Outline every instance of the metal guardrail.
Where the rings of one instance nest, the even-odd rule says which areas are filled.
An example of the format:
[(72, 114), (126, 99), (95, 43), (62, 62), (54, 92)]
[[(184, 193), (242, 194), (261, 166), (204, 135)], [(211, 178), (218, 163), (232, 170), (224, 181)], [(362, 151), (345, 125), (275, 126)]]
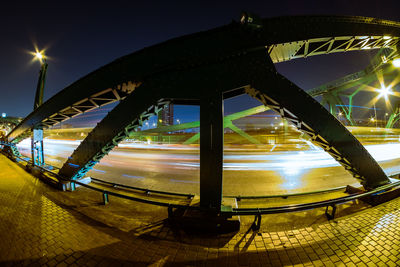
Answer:
[(187, 208), (200, 210), (199, 209), (201, 208), (197, 206), (193, 206), (185, 205), (168, 203), (151, 200), (144, 199), (142, 198), (138, 198), (114, 192), (97, 188), (75, 180), (70, 180), (71, 183), (75, 183), (92, 190), (97, 191), (103, 193), (103, 200), (108, 203), (108, 195), (112, 195), (121, 198), (143, 203), (148, 204), (167, 207), (170, 208), (180, 208), (187, 209)]
[(195, 195), (193, 194), (179, 193), (164, 191), (150, 189), (146, 189), (137, 187), (120, 184), (106, 181), (99, 179), (91, 177), (91, 180), (102, 183), (110, 185), (114, 187), (118, 187), (136, 190), (138, 191), (142, 191), (147, 194), (153, 193), (166, 195), (179, 196), (188, 197), (186, 198), (192, 199)]
[[(234, 216), (255, 215), (255, 218), (252, 227), (254, 230), (258, 230), (260, 227), (262, 214), (270, 214), (292, 212), (301, 211), (323, 207), (326, 207), (325, 214), (329, 220), (334, 218), (336, 210), (336, 205), (341, 204), (357, 199), (373, 195), (376, 195), (392, 188), (400, 185), (400, 181), (392, 183), (377, 188), (373, 190), (364, 193), (360, 193), (352, 194), (348, 196), (328, 200), (309, 203), (301, 204), (294, 204), (285, 206), (264, 208), (233, 208), (232, 211), (226, 211), (222, 213), (228, 216)], [(330, 215), (328, 212), (329, 207), (332, 207), (332, 211)]]
[(231, 212), (225, 212), (231, 215), (243, 215), (266, 214), (279, 213), (297, 211), (305, 210), (309, 209), (322, 207), (329, 206), (336, 204), (340, 204), (354, 200), (360, 198), (380, 193), (387, 190), (400, 185), (400, 181), (392, 183), (377, 188), (370, 191), (364, 193), (360, 193), (352, 194), (348, 196), (336, 198), (334, 199), (315, 202), (303, 204), (294, 204), (285, 206), (264, 208), (234, 208)]
[[(103, 189), (99, 188), (80, 182), (76, 180), (64, 180), (56, 173), (52, 171), (40, 166), (35, 166), (40, 169), (53, 175), (63, 182), (68, 182), (82, 186), (101, 193), (103, 194), (103, 203), (108, 205), (109, 201), (108, 195), (112, 195), (121, 198), (130, 200), (142, 203), (154, 205), (168, 207), (170, 211), (170, 209), (174, 208), (195, 209), (199, 210), (200, 207), (185, 205), (178, 204), (168, 203), (157, 201), (134, 197)], [(192, 196), (191, 194), (183, 194), (167, 192), (153, 190), (151, 191), (167, 194), (178, 194), (185, 197)], [(105, 183), (110, 183), (96, 178), (91, 178)]]
[(340, 190), (344, 189), (348, 186), (339, 186), (341, 187), (332, 188), (328, 189), (320, 190), (305, 192), (293, 193), (289, 194), (273, 195), (250, 196), (239, 196), (241, 195), (235, 196), (223, 196), (226, 198), (234, 198), (238, 201), (240, 201), (242, 199), (257, 199), (276, 198), (283, 198), (285, 199), (289, 197), (306, 195), (322, 193)]

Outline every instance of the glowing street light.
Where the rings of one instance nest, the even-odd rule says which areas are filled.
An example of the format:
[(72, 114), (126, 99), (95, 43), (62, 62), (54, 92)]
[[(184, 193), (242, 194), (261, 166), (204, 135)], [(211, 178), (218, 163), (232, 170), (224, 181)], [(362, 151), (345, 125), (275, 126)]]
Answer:
[(375, 120), (372, 116), (370, 119), (371, 122), (374, 122)]
[(36, 51), (36, 53), (32, 53), (37, 60), (41, 63), (41, 68), (39, 74), (39, 78), (36, 91), (34, 107), (34, 110), (43, 104), (43, 95), (47, 70), (48, 65), (44, 53), (44, 51)]
[(8, 115), (6, 113), (2, 113), (1, 116), (3, 118), (4, 118)]
[(36, 58), (40, 60), (41, 60), (45, 57), (40, 53), (42, 52), (36, 52), (35, 55)]
[(376, 90), (379, 92), (378, 99), (382, 97), (383, 97), (386, 99), (384, 100), (388, 100), (388, 96), (393, 94), (392, 90), (391, 92), (391, 86), (387, 87), (384, 85), (382, 85), (381, 89)]
[(400, 58), (397, 58), (393, 60), (392, 63), (394, 67), (400, 68)]

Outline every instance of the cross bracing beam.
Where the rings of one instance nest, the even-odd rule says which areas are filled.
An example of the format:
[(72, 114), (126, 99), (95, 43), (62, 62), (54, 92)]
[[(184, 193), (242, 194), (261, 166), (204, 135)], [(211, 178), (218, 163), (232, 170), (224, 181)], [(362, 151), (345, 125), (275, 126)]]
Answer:
[[(184, 69), (191, 66), (198, 66), (207, 64), (215, 58), (223, 59), (265, 47), (272, 53), (279, 44), (281, 53), (289, 55), (292, 53), (282, 51), (291, 43), (303, 41), (309, 43), (308, 51), (304, 51), (303, 56), (318, 55), (326, 46), (329, 53), (347, 51), (352, 48), (360, 50), (387, 47), (394, 49), (400, 35), (400, 24), (396, 22), (363, 17), (325, 16), (283, 17), (267, 19), (263, 19), (260, 26), (255, 29), (250, 29), (245, 25), (234, 23), (207, 31), (189, 35), (171, 40), (139, 51), (123, 57), (91, 73), (72, 84), (51, 98), (34, 112), (30, 114), (7, 136), (9, 141), (16, 143), (22, 139), (21, 135), (32, 128), (41, 126), (48, 127), (73, 116), (97, 106), (90, 101), (78, 107), (79, 102), (107, 89), (117, 90), (119, 94), (130, 83), (133, 89), (137, 86), (138, 82), (150, 77), (155, 74), (174, 69)], [(303, 53), (299, 50), (290, 57), (281, 57), (289, 60)], [(319, 47), (310, 51), (310, 44)], [(276, 61), (282, 59), (271, 54)], [(339, 45), (339, 40), (348, 45)], [(332, 46), (324, 45), (318, 42), (324, 42)]]
[[(262, 105), (258, 106), (242, 111), (238, 112), (228, 115), (223, 118), (223, 124), (224, 128), (229, 128), (251, 142), (255, 144), (261, 144), (258, 140), (244, 132), (244, 131), (237, 127), (233, 124), (233, 120), (236, 120), (244, 117), (249, 116), (269, 110), (269, 108)], [(189, 129), (196, 128), (200, 127), (200, 121), (191, 122), (174, 125), (162, 126), (156, 128), (144, 130), (139, 132), (133, 132), (130, 137), (133, 137), (138, 135), (142, 135), (148, 133), (165, 133), (184, 130)], [(185, 144), (192, 144), (200, 139), (200, 134), (198, 133), (190, 138), (183, 143)]]
[(298, 41), (289, 43), (275, 44), (268, 47), (268, 51), (273, 62), (276, 63), (282, 62), (299, 58), (304, 58), (312, 56), (328, 54), (340, 52), (356, 51), (369, 49), (392, 48), (394, 49), (399, 42), (399, 37), (383, 36), (341, 36), (339, 37), (331, 37), (311, 39)]
[(381, 72), (383, 74), (394, 71), (391, 64), (385, 64), (390, 60), (394, 58), (398, 54), (393, 52), (393, 50), (383, 49), (370, 61), (370, 64), (366, 68), (362, 70), (345, 76), (335, 80), (329, 82), (307, 91), (311, 96), (318, 96), (332, 91), (345, 90), (354, 86), (358, 84), (365, 84), (377, 79), (377, 72)]

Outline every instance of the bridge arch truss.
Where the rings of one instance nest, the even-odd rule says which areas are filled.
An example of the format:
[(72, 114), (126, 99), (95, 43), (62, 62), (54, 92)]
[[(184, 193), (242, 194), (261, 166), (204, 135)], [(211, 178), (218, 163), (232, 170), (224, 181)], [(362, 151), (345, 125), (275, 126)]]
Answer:
[(59, 174), (66, 179), (80, 179), (115, 146), (142, 125), (144, 121), (170, 103), (194, 103), (200, 105), (200, 190), (201, 206), (217, 210), (221, 209), (223, 144), (223, 99), (245, 93), (257, 99), (292, 123), (300, 130), (309, 135), (315, 143), (325, 150), (369, 190), (390, 182), (382, 169), (353, 135), (322, 106), (308, 94), (277, 72), (274, 63), (305, 57), (338, 52), (387, 48), (392, 50), (390, 57), (398, 56), (400, 23), (363, 17), (333, 17), (311, 16), (307, 17), (285, 17), (262, 20), (258, 25), (234, 23), (211, 30), (174, 39), (139, 51), (123, 57), (87, 75), (58, 93), (29, 115), (7, 136), (9, 142), (18, 143), (36, 127), (49, 127), (85, 112), (116, 101), (121, 101), (86, 137), (60, 170)]

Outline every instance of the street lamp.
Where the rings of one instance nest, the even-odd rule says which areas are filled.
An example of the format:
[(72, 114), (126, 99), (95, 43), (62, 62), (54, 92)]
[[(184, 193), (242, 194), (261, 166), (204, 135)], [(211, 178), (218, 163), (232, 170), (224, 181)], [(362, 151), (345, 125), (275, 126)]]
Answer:
[(400, 66), (400, 58), (397, 58), (392, 61), (393, 66), (399, 68)]
[[(45, 164), (44, 159), (43, 136), (43, 129), (41, 126), (33, 128), (33, 135), (31, 141), (31, 150), (32, 162), (33, 166), (37, 165), (38, 166), (42, 166)], [(40, 51), (36, 51), (34, 54), (36, 60), (37, 59), (41, 64), (37, 86), (36, 91), (34, 103), (34, 111), (41, 106), (43, 102), (43, 96), (46, 76), (47, 70), (48, 65), (44, 53)]]
[(43, 102), (43, 97), (45, 82), (48, 64), (47, 63), (46, 58), (43, 52), (36, 51), (38, 52), (34, 53), (35, 57), (41, 64), (41, 69), (40, 69), (36, 92), (34, 106), (34, 110), (41, 106)]
[(378, 88), (379, 96), (378, 94), (378, 99), (382, 97), (386, 98), (384, 99), (387, 100), (388, 100), (388, 96), (393, 94), (392, 90), (391, 92), (391, 88), (390, 86), (386, 87), (386, 86), (382, 84), (382, 86), (379, 90)]

